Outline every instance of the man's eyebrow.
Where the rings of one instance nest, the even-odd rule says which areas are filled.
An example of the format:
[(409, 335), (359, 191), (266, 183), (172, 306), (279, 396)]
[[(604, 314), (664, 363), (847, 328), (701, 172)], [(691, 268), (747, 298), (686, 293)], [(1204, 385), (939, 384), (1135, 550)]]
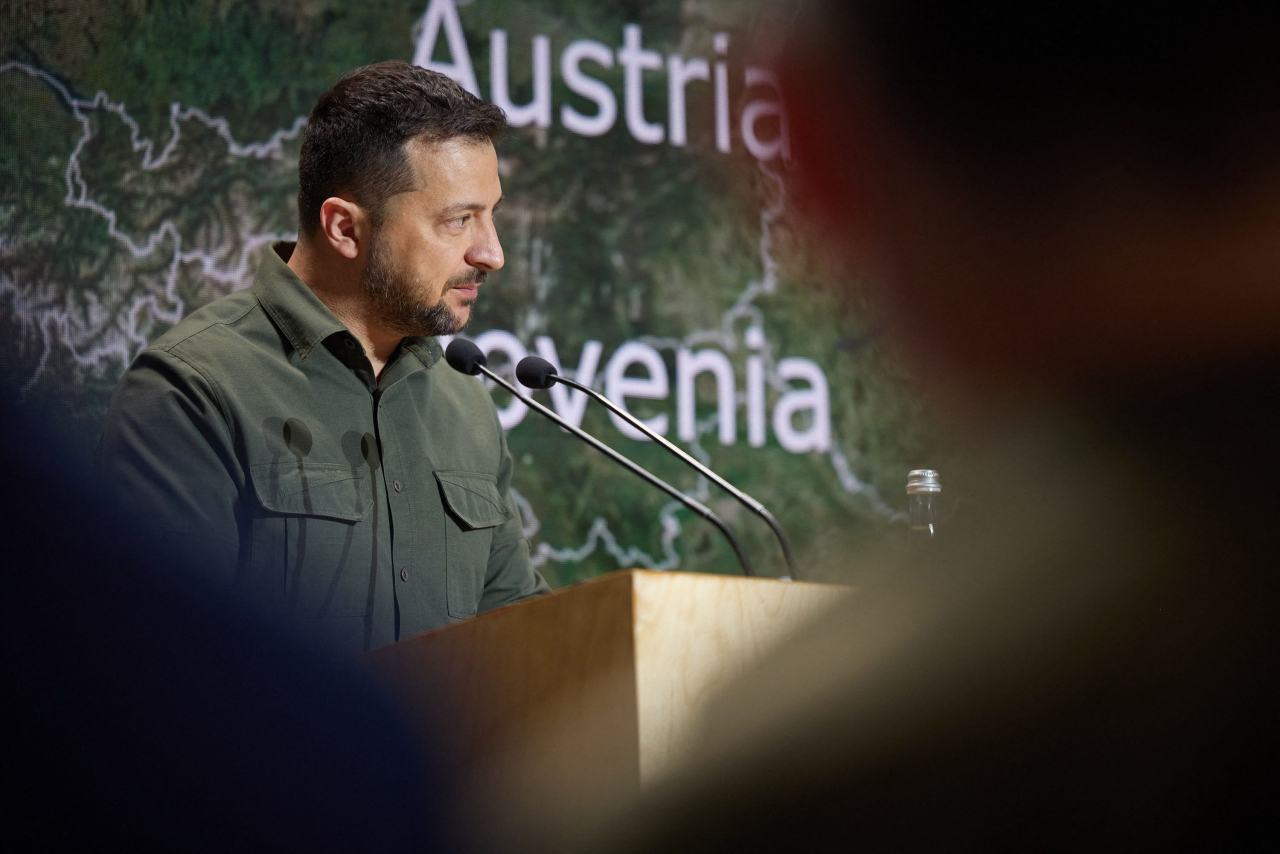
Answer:
[[(479, 202), (460, 202), (447, 207), (440, 212), (439, 216), (442, 218), (451, 218), (460, 214), (470, 212), (475, 212), (485, 210), (488, 206)], [(502, 196), (492, 209), (496, 211), (506, 196)]]

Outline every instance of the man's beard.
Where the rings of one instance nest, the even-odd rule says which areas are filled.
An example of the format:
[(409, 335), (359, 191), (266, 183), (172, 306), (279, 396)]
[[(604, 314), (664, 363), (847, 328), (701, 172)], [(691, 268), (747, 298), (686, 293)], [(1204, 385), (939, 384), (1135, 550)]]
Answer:
[[(487, 271), (471, 268), (468, 272), (447, 281), (439, 302), (429, 306), (416, 296), (423, 291), (416, 276), (404, 273), (393, 265), (383, 241), (375, 237), (361, 281), (362, 290), (369, 300), (371, 316), (385, 329), (403, 336), (426, 337), (455, 334), (461, 331), (466, 325), (443, 300), (445, 296), (452, 288), (482, 283), (486, 279)], [(469, 299), (462, 301), (462, 307), (469, 307), (475, 300)]]

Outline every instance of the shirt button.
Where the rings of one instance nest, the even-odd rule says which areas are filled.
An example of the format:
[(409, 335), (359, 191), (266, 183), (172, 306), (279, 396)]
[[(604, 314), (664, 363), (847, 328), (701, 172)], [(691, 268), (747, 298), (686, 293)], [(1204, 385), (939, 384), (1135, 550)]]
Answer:
[(349, 349), (353, 349), (355, 346), (355, 341), (351, 339), (346, 339), (344, 342), (346, 347)]
[(401, 569), (400, 573), (400, 577), (403, 582), (407, 582), (409, 577), (407, 567)]
[(394, 490), (398, 493), (402, 491), (402, 487), (400, 482), (397, 480), (393, 480), (393, 486)]

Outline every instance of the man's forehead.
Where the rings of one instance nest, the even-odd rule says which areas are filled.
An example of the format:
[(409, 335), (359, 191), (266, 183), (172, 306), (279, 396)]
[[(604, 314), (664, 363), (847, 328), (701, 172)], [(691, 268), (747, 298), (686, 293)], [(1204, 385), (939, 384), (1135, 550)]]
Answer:
[(475, 140), (460, 137), (439, 141), (412, 139), (406, 145), (406, 152), (415, 176), (416, 190), (430, 192), (433, 187), (440, 189), (456, 186), (478, 187), (490, 184), (498, 186), (498, 176), (496, 150), (490, 140)]

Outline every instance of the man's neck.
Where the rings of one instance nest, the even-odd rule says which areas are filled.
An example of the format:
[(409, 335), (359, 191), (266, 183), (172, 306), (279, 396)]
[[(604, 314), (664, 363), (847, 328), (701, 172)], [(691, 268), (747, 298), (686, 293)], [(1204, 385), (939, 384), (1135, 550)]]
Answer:
[(314, 248), (300, 239), (286, 264), (312, 291), (360, 343), (371, 363), (375, 376), (380, 378), (383, 370), (403, 338), (400, 334), (388, 332), (371, 320), (368, 302), (360, 287), (359, 272), (347, 258), (328, 264)]

